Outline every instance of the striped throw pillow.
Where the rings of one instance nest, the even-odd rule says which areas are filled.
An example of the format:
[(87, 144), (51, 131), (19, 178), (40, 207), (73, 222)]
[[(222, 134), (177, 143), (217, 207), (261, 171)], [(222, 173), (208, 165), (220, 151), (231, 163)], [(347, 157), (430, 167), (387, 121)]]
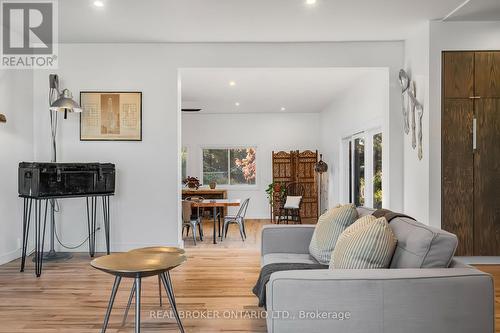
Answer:
[(348, 204), (343, 206), (332, 208), (319, 217), (318, 222), (315, 228), (309, 247), (310, 254), (320, 263), (326, 265), (330, 262), (332, 252), (338, 239), (342, 232), (356, 220), (357, 216), (357, 212), (356, 207), (352, 204)]
[(343, 232), (339, 237), (331, 258), (330, 265), (330, 269), (365, 269), (388, 268), (396, 247), (397, 240), (385, 217), (376, 218), (370, 214), (359, 219)]

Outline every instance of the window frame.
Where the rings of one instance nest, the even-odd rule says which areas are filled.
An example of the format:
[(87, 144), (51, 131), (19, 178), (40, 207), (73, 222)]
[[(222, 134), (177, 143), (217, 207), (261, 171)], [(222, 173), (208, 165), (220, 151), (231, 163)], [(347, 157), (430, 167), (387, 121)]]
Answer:
[[(203, 151), (209, 149), (215, 149), (228, 150), (228, 156), (231, 149), (241, 149), (254, 148), (256, 157), (255, 156), (256, 171), (255, 184), (221, 184), (217, 183), (217, 187), (219, 188), (237, 190), (237, 189), (246, 190), (258, 190), (260, 182), (259, 161), (259, 150), (258, 145), (248, 144), (240, 144), (236, 145), (206, 145), (200, 146), (199, 153), (199, 163), (200, 167), (199, 174), (199, 178), (203, 185), (209, 185), (203, 183), (204, 176), (203, 163)], [(230, 165), (231, 161), (228, 157), (228, 181), (230, 181)]]

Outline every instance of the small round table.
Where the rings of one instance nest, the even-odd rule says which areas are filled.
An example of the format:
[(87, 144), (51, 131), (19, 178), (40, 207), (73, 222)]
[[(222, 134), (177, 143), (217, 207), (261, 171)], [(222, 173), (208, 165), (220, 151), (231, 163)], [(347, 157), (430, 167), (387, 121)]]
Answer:
[[(175, 247), (159, 246), (153, 246), (147, 247), (133, 249), (127, 252), (132, 253), (145, 253), (160, 254), (164, 253), (179, 254), (184, 254), (186, 250), (179, 248)], [(135, 284), (133, 284), (124, 315), (122, 323), (123, 327), (125, 325), (131, 305), (135, 292)], [(158, 280), (159, 302), (161, 308), (163, 306), (162, 295), (161, 287), (162, 283), (161, 275), (158, 275)], [(169, 270), (165, 274), (170, 286), (172, 286)], [(171, 289), (172, 295), (174, 295), (172, 287)], [(175, 296), (174, 299), (175, 302)]]
[(185, 256), (177, 252), (138, 252), (117, 253), (105, 256), (94, 259), (91, 263), (92, 267), (113, 275), (115, 278), (101, 333), (105, 333), (116, 295), (118, 289), (122, 278), (133, 278), (135, 290), (135, 332), (140, 333), (141, 286), (141, 278), (158, 275), (163, 283), (173, 311), (181, 332), (185, 332), (184, 331), (177, 309), (171, 281), (166, 275), (170, 270), (180, 265), (187, 260)]

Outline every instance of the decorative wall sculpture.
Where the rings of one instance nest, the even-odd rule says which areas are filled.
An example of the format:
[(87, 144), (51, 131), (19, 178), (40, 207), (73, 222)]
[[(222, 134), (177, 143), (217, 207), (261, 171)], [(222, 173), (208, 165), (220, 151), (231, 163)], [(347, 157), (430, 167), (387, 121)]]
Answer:
[[(404, 130), (406, 134), (409, 134), (410, 128), (410, 119), (411, 117), (412, 147), (413, 149), (417, 148), (417, 138), (418, 140), (418, 145), (417, 156), (420, 161), (423, 157), (423, 150), (422, 143), (423, 133), (422, 135), (423, 127), (422, 129), (423, 106), (416, 98), (416, 89), (415, 84), (404, 70), (402, 68), (399, 72), (399, 79), (402, 91), (402, 97), (403, 103), (402, 108), (404, 120)], [(418, 118), (418, 133), (416, 132), (417, 124), (417, 116)]]

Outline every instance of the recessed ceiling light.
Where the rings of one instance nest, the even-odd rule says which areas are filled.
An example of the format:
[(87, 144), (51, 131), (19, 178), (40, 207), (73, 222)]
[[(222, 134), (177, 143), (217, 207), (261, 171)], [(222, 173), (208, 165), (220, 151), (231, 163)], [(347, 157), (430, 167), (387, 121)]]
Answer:
[(97, 0), (93, 2), (94, 6), (97, 7), (102, 7), (104, 6), (104, 2), (99, 0)]
[(316, 0), (306, 0), (306, 4), (309, 5), (313, 5), (318, 1)]
[(287, 109), (285, 107), (281, 107), (281, 111), (285, 111)]
[(240, 106), (240, 104), (241, 103), (237, 102), (236, 101), (235, 106)]
[(235, 86), (236, 84), (236, 82), (234, 81), (230, 81), (229, 84), (231, 86)]

